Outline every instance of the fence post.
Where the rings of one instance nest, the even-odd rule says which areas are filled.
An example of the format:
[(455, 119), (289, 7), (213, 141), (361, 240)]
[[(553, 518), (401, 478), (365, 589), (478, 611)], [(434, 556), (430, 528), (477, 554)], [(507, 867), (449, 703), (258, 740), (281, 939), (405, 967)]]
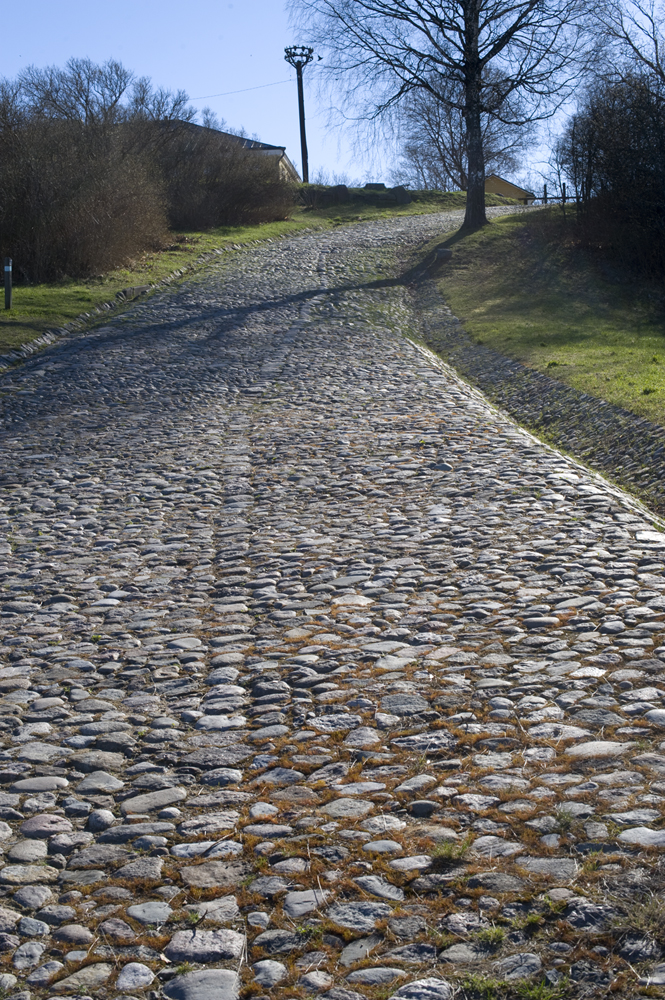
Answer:
[(564, 218), (565, 220), (566, 206), (566, 184), (565, 181), (562, 185), (562, 206)]
[(547, 204), (548, 202), (548, 197), (547, 186), (548, 185), (544, 184), (543, 203), (543, 204)]
[(5, 302), (5, 310), (10, 310), (12, 307), (12, 258), (8, 257), (5, 257), (4, 262), (4, 280)]

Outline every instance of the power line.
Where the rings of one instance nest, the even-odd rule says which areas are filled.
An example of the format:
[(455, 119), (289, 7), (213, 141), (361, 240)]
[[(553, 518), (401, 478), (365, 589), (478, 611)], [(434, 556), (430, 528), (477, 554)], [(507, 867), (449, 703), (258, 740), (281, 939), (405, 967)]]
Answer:
[(191, 100), (199, 100), (232, 95), (252, 91), (258, 89), (263, 89), (277, 85), (283, 84), (292, 81), (290, 77), (288, 80), (278, 81), (272, 83), (244, 89), (212, 95), (204, 95), (191, 98)]

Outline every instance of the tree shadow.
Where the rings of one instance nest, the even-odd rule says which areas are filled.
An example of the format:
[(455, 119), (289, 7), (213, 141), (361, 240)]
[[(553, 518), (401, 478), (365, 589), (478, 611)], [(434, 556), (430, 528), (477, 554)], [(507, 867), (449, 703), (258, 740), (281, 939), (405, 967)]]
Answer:
[[(268, 385), (280, 380), (279, 374), (261, 373), (261, 366), (284, 346), (284, 335), (302, 315), (302, 307), (334, 300), (349, 294), (413, 286), (427, 277), (436, 257), (435, 249), (393, 275), (307, 288), (296, 292), (232, 304), (199, 304), (196, 300), (196, 288), (185, 288), (160, 304), (157, 297), (153, 300), (162, 314), (154, 321), (131, 308), (122, 313), (122, 322), (109, 322), (110, 317), (101, 317), (93, 328), (39, 351), (35, 356), (0, 375), (0, 387), (10, 382), (16, 385), (46, 367), (45, 377), (39, 379), (41, 393), (6, 401), (13, 419), (19, 418), (25, 427), (53, 416), (64, 416), (80, 405), (89, 405), (93, 397), (105, 407), (131, 408), (138, 401), (145, 410), (163, 407), (166, 394), (170, 411), (191, 407), (190, 389), (180, 383), (181, 373), (194, 372), (213, 376), (206, 391), (215, 383), (221, 387), (249, 385), (257, 380)], [(251, 324), (258, 327), (252, 358), (244, 353), (248, 340), (252, 342)], [(232, 284), (221, 291), (225, 298), (232, 289)], [(261, 317), (270, 316), (270, 322), (262, 327)], [(80, 386), (80, 392), (70, 390), (73, 382)], [(144, 310), (145, 301), (135, 308)], [(449, 237), (442, 247), (455, 238)], [(176, 378), (170, 382), (170, 371)]]

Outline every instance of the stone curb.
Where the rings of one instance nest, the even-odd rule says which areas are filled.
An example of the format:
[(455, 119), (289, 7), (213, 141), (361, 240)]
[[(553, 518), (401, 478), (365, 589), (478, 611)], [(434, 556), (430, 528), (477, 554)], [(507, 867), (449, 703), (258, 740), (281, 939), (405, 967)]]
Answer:
[(487, 347), (474, 343), (442, 298), (434, 282), (422, 274), (412, 289), (415, 306), (421, 316), (423, 340), (434, 353), (445, 358), (453, 369), (480, 389), (488, 399), (520, 423), (581, 460), (635, 492), (658, 513), (665, 514), (665, 428), (616, 405), (566, 385), (546, 374), (530, 368)]

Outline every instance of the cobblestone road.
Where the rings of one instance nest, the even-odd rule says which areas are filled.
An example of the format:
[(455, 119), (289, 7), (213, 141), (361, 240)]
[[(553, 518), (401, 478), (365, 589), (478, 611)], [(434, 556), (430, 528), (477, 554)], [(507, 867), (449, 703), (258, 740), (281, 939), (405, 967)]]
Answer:
[(0, 989), (23, 1000), (60, 995), (218, 1000), (247, 996), (446, 1000), (466, 996), (634, 996), (638, 982), (665, 983), (659, 847), (665, 846), (665, 644), (665, 538), (627, 496), (519, 430), (403, 334), (418, 336), (417, 293), (393, 280), (410, 253), (460, 220), (450, 215), (401, 218), (281, 240), (226, 256), (198, 277), (136, 306), (108, 326), (58, 346), (0, 379), (2, 416), (0, 588)]

